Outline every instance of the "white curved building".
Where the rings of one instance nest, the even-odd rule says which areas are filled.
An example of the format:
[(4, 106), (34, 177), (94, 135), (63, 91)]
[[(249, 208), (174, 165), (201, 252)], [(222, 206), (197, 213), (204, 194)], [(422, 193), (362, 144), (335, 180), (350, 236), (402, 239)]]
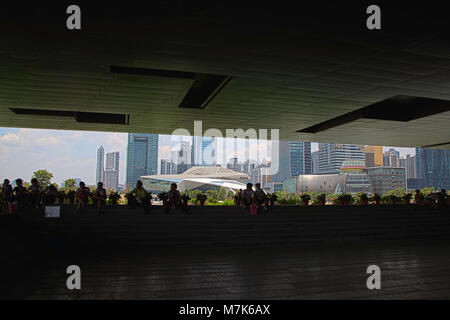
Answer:
[(238, 172), (219, 166), (196, 166), (198, 167), (193, 167), (180, 174), (140, 176), (146, 190), (156, 193), (170, 190), (170, 183), (176, 183), (179, 191), (192, 190), (200, 190), (205, 191), (207, 190), (225, 188), (226, 190), (235, 192), (240, 189), (245, 189), (246, 183), (250, 181), (250, 178), (247, 174)]

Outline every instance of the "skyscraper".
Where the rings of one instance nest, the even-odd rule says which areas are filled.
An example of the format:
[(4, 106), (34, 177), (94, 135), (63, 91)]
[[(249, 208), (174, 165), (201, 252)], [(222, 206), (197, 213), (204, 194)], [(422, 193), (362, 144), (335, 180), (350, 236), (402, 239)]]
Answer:
[(312, 174), (311, 151), (311, 142), (290, 141), (289, 144), (290, 165), (291, 169), (291, 177), (296, 177), (301, 174)]
[(187, 170), (187, 169), (191, 167), (191, 147), (189, 142), (185, 141), (180, 141), (179, 146), (176, 146), (177, 149), (171, 152), (171, 161), (175, 164), (176, 168), (176, 172), (174, 173), (180, 174)]
[(129, 187), (133, 187), (140, 178), (141, 176), (148, 175), (156, 175), (158, 167), (158, 134), (144, 134), (128, 133), (127, 162), (126, 183)]
[(216, 164), (216, 138), (214, 137), (201, 137), (200, 154), (200, 163), (198, 163), (202, 166), (215, 166)]
[(97, 152), (97, 160), (96, 175), (95, 182), (104, 182), (104, 148), (101, 146), (100, 146)]
[(319, 151), (316, 151), (311, 153), (311, 163), (312, 169), (311, 173), (314, 174), (320, 173), (319, 172)]
[(394, 167), (400, 167), (400, 155), (399, 151), (395, 150), (394, 148), (390, 148), (389, 150), (383, 153), (383, 166)]
[[(278, 161), (279, 165), (278, 172), (273, 174), (272, 180), (275, 182), (282, 182), (302, 174), (309, 174), (312, 172), (311, 155), (311, 142), (291, 141), (278, 141)], [(272, 142), (272, 164), (274, 161), (274, 157), (276, 154), (276, 142)]]
[(416, 178), (416, 156), (407, 155), (405, 160), (405, 164), (407, 179)]
[(366, 146), (364, 149), (366, 161), (366, 166), (368, 167), (383, 166), (383, 147), (381, 146)]
[(436, 189), (450, 189), (450, 150), (426, 149), (420, 148), (416, 148), (416, 176), (422, 180), (424, 186)]
[(119, 152), (111, 152), (106, 154), (105, 178), (105, 182), (104, 180), (106, 190), (107, 189), (116, 190), (118, 189), (119, 171), (119, 158), (120, 160)]
[(363, 147), (359, 145), (343, 144), (319, 143), (319, 169), (318, 173), (324, 174), (327, 173), (338, 173), (340, 168), (345, 160), (363, 160), (365, 163), (365, 154), (363, 150)]

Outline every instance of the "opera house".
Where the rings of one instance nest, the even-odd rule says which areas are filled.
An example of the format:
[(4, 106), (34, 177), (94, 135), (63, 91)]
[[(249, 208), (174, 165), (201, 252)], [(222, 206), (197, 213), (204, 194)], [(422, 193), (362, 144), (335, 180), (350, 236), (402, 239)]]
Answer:
[(215, 166), (198, 166), (190, 168), (181, 174), (151, 175), (147, 176), (142, 176), (141, 179), (144, 185), (145, 189), (153, 193), (157, 193), (170, 190), (170, 183), (176, 183), (180, 192), (187, 190), (197, 190), (206, 191), (208, 190), (224, 188), (228, 191), (235, 192), (240, 189), (245, 189), (246, 183), (250, 181), (250, 177), (246, 174), (237, 172), (223, 167)]

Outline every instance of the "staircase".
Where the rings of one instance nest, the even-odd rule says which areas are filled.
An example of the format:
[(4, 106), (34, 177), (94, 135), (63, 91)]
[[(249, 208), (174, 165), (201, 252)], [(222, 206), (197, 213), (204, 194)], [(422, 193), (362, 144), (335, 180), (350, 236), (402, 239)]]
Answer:
[(67, 205), (62, 208), (62, 218), (44, 219), (39, 212), (29, 212), (18, 217), (22, 223), (45, 237), (51, 242), (84, 246), (138, 246), (164, 248), (204, 247), (290, 247), (329, 244), (389, 241), (429, 240), (450, 239), (450, 210), (446, 208), (422, 208), (412, 205), (347, 206), (349, 207), (333, 206), (319, 207), (277, 206), (261, 215), (253, 216), (246, 213), (240, 208), (220, 206), (190, 207), (189, 215), (177, 211), (165, 216), (161, 206), (154, 206), (150, 215), (144, 215), (143, 210), (132, 210), (119, 206), (107, 207), (104, 214), (97, 214), (94, 208), (87, 208), (76, 216), (73, 206)]

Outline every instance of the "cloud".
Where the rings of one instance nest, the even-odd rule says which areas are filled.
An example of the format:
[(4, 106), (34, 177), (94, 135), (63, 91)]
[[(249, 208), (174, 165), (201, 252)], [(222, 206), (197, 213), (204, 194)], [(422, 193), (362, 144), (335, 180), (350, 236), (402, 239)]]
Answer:
[(125, 178), (126, 164), (126, 152), (127, 134), (121, 133), (92, 132), (54, 130), (30, 129), (18, 129), (8, 128), (1, 131), (5, 134), (0, 135), (0, 178), (14, 179), (20, 177), (26, 180), (30, 179), (34, 171), (41, 169), (46, 169), (53, 173), (54, 177), (53, 182), (59, 183), (68, 178), (78, 177), (84, 180), (89, 184), (95, 184), (96, 158), (96, 153), (99, 146), (103, 145), (105, 152), (120, 151), (120, 174), (119, 181), (123, 182)]

